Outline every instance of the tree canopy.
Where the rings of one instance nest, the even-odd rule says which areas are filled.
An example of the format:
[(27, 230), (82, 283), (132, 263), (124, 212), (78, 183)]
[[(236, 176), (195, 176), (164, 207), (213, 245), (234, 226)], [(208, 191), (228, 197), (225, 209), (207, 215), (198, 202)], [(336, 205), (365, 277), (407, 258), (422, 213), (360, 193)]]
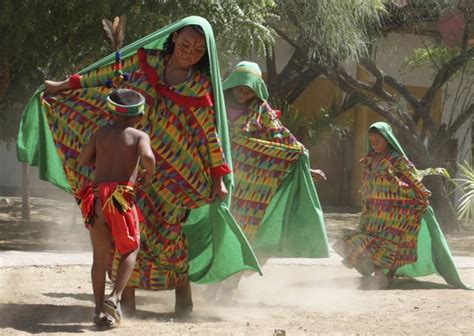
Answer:
[(186, 16), (199, 15), (207, 18), (213, 27), (221, 50), (225, 50), (228, 55), (247, 55), (252, 52), (264, 55), (274, 42), (270, 29), (261, 24), (264, 20), (263, 16), (274, 3), (270, 1), (246, 1), (228, 0), (224, 1), (206, 0), (199, 1), (193, 0), (172, 1), (168, 0), (145, 0), (141, 1), (129, 0), (73, 0), (65, 2), (53, 0), (0, 0), (0, 33), (2, 37), (0, 49), (0, 140), (10, 141), (15, 138), (19, 119), (28, 99), (44, 79), (62, 79), (111, 52), (103, 33), (101, 21), (104, 17), (109, 19), (122, 14), (127, 15), (127, 22), (125, 44), (129, 43)]

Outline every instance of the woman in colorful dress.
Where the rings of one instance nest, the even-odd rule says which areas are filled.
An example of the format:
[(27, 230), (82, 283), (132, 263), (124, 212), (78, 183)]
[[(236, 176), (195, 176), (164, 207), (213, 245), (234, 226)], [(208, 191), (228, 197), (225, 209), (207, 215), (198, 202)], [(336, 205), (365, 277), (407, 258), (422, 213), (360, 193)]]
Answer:
[(415, 277), (438, 273), (442, 275), (449, 284), (457, 287), (466, 288), (460, 279), (451, 257), (449, 249), (431, 208), (428, 199), (431, 193), (423, 184), (419, 172), (409, 160), (393, 133), (390, 125), (384, 122), (377, 122), (370, 126), (368, 134), (369, 140), (369, 151), (361, 160), (364, 167), (361, 189), (363, 204), (358, 228), (354, 230), (347, 230), (342, 239), (333, 244), (334, 250), (343, 257), (343, 264), (349, 268), (355, 268), (364, 276), (372, 276), (369, 284), (369, 288), (384, 288), (388, 286), (389, 280), (397, 276)]
[[(328, 257), (328, 246), (322, 211), (314, 184), (313, 179), (326, 179), (322, 170), (310, 169), (308, 151), (279, 120), (280, 112), (272, 109), (267, 101), (268, 93), (258, 63), (243, 61), (237, 64), (229, 75), (223, 82), (223, 86), (232, 147), (232, 156), (235, 187), (232, 193), (231, 204), (231, 213), (238, 222), (259, 258), (260, 263), (264, 263), (269, 257), (302, 257), (311, 258)], [(214, 294), (220, 301), (230, 297), (231, 289), (237, 287), (240, 275), (224, 283), (226, 289)]]
[[(135, 310), (134, 289), (159, 290), (176, 289), (176, 312), (186, 314), (193, 309), (189, 280), (204, 283), (219, 281), (240, 270), (259, 270), (259, 266), (245, 238), (225, 206), (225, 198), (232, 181), (227, 127), (215, 45), (212, 29), (207, 21), (198, 17), (188, 17), (123, 48), (123, 71), (129, 78), (121, 86), (140, 92), (146, 99), (145, 116), (138, 127), (149, 134), (156, 161), (156, 174), (150, 184), (142, 183), (137, 185), (137, 203), (144, 217), (142, 224), (140, 250), (135, 268), (123, 297), (123, 309), (131, 313)], [(77, 166), (77, 155), (84, 142), (96, 128), (108, 122), (105, 98), (110, 91), (104, 85), (115, 77), (117, 69), (110, 55), (63, 82), (46, 81), (48, 95), (42, 95), (42, 89), (33, 97), (25, 112), (19, 134), (18, 151), (20, 160), (41, 166), (41, 171), (56, 172), (43, 177), (71, 192), (75, 193), (92, 178), (92, 168)], [(50, 159), (38, 162), (34, 156), (37, 151), (48, 154)], [(43, 132), (37, 132), (37, 124), (42, 122)], [(115, 251), (114, 265), (121, 258)], [(206, 214), (207, 221), (200, 220)]]

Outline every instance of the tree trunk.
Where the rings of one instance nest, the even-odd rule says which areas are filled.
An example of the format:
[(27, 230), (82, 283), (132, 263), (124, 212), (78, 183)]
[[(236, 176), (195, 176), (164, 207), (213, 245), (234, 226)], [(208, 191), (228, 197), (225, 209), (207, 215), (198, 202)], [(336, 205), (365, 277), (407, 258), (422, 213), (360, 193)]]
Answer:
[(321, 71), (318, 70), (311, 66), (300, 57), (296, 56), (296, 52), (282, 71), (278, 75), (276, 72), (276, 68), (273, 68), (273, 62), (267, 59), (267, 64), (271, 65), (270, 70), (267, 74), (267, 84), (270, 96), (277, 99), (291, 104), (300, 96), (314, 79), (321, 75)]
[[(410, 158), (418, 169), (435, 168), (441, 167), (447, 168), (452, 177), (455, 172), (451, 169), (455, 164), (456, 158), (451, 156), (457, 154), (457, 148), (454, 147), (455, 139), (442, 138), (444, 134), (437, 134), (429, 139), (430, 144), (428, 149), (418, 141), (414, 141), (413, 135), (403, 130), (400, 130), (398, 137), (409, 158)], [(460, 229), (456, 214), (451, 197), (449, 195), (449, 183), (444, 177), (438, 176), (427, 176), (422, 181), (431, 192), (430, 202), (436, 214), (441, 227), (446, 232), (456, 231)]]
[(31, 219), (30, 212), (30, 183), (31, 185), (30, 176), (30, 168), (28, 164), (24, 163), (22, 163), (22, 220), (25, 222), (29, 223)]
[(428, 189), (432, 192), (432, 196), (430, 198), (430, 203), (434, 210), (438, 221), (440, 225), (444, 232), (448, 232), (459, 231), (461, 227), (457, 218), (455, 210), (451, 202), (446, 185), (443, 182), (442, 177), (436, 176), (429, 176), (424, 178), (423, 182)]

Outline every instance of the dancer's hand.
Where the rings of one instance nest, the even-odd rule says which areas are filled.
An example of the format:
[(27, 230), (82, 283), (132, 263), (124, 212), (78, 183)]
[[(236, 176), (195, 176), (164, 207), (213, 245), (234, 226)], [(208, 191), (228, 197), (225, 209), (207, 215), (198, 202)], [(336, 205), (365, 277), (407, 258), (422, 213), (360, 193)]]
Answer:
[(325, 174), (322, 170), (318, 169), (310, 169), (310, 172), (312, 176), (315, 180), (325, 180), (327, 179)]
[(217, 178), (213, 178), (211, 194), (211, 199), (214, 200), (218, 198), (222, 199), (226, 197), (228, 195), (228, 191), (222, 178), (223, 177), (215, 177)]
[(70, 89), (69, 82), (69, 80), (65, 80), (60, 82), (56, 81), (46, 80), (45, 79), (44, 84), (46, 87), (45, 94), (53, 94), (58, 92), (61, 91)]
[(150, 174), (144, 169), (138, 172), (137, 181), (143, 183), (150, 184), (152, 181), (154, 176)]

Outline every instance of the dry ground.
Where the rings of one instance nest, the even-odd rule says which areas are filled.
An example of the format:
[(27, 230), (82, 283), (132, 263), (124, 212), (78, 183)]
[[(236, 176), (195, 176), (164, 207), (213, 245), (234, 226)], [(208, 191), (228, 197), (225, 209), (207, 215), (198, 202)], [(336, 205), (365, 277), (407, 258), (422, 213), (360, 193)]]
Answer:
[[(264, 268), (265, 276), (261, 277), (254, 275), (243, 279), (236, 296), (236, 302), (228, 305), (205, 301), (202, 296), (203, 286), (194, 286), (195, 313), (185, 319), (178, 319), (172, 314), (174, 302), (173, 292), (138, 292), (138, 314), (136, 318), (125, 320), (120, 327), (104, 332), (119, 335), (280, 335), (284, 332), (288, 335), (347, 334), (358, 335), (472, 335), (474, 328), (474, 292), (450, 288), (440, 277), (432, 276), (416, 280), (404, 279), (396, 280), (387, 291), (370, 291), (360, 289), (362, 280), (354, 271), (346, 269), (333, 259), (319, 262), (272, 259)], [(86, 334), (102, 332), (91, 325), (93, 306), (88, 265), (52, 266), (0, 267), (0, 334)], [(0, 197), (0, 250), (45, 251), (80, 251), (89, 249), (87, 232), (81, 228), (80, 218), (73, 218), (74, 207), (72, 201), (33, 200), (32, 224), (26, 225), (19, 220), (19, 200), (12, 198), (8, 202)], [(342, 227), (355, 225), (358, 214), (327, 213), (326, 222), (330, 241), (336, 236)], [(455, 255), (474, 257), (473, 236), (470, 232), (447, 237)], [(459, 270), (465, 282), (474, 284), (473, 262)]]

